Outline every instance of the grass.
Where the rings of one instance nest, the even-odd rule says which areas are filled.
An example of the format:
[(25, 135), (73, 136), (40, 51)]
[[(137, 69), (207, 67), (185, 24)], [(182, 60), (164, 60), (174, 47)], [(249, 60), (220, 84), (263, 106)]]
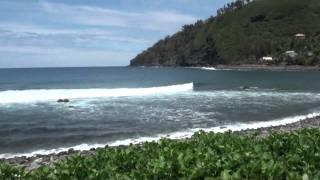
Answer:
[(102, 149), (98, 150), (97, 155), (90, 157), (73, 156), (50, 167), (44, 166), (34, 170), (28, 171), (23, 168), (12, 167), (4, 163), (0, 163), (0, 179), (320, 179), (320, 129), (304, 129), (295, 132), (276, 134), (272, 134), (265, 138), (252, 135), (238, 135), (230, 132), (221, 134), (199, 132), (193, 135), (193, 137), (187, 140), (175, 140), (163, 139), (158, 142), (145, 143), (142, 145), (134, 145), (123, 147)]

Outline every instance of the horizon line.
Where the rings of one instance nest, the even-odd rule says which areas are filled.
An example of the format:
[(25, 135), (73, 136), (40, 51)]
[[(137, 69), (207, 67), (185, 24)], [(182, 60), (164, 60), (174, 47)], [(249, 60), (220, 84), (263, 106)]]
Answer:
[(124, 66), (119, 65), (117, 66), (47, 66), (31, 67), (0, 67), (0, 71), (2, 69), (43, 69), (41, 68), (45, 69), (46, 67), (46, 69), (53, 68), (99, 68), (114, 67), (130, 67), (130, 65), (122, 65)]

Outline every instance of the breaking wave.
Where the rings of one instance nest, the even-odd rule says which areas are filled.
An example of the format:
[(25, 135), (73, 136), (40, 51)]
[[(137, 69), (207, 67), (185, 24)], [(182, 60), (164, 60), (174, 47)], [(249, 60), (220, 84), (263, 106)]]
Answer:
[(153, 137), (144, 137), (120, 140), (104, 144), (82, 144), (70, 147), (64, 147), (55, 149), (47, 150), (40, 150), (34, 151), (30, 153), (23, 153), (11, 154), (13, 153), (0, 154), (0, 158), (10, 158), (24, 156), (29, 157), (37, 155), (46, 155), (63, 152), (67, 151), (72, 148), (72, 149), (82, 151), (89, 150), (92, 148), (102, 148), (107, 145), (112, 147), (113, 146), (128, 145), (133, 144), (137, 144), (145, 142), (157, 141), (162, 138), (177, 139), (189, 138), (196, 132), (201, 130), (207, 132), (213, 132), (220, 133), (228, 131), (239, 131), (251, 129), (256, 129), (269, 127), (286, 125), (298, 122), (304, 120), (320, 116), (320, 112), (315, 112), (310, 114), (288, 117), (269, 121), (250, 123), (238, 123), (230, 125), (214, 127), (210, 128), (197, 128), (191, 129), (184, 131), (176, 132), (168, 134), (160, 134)]
[(216, 68), (212, 67), (186, 67), (188, 68), (195, 69), (208, 70), (218, 70)]
[(199, 69), (206, 70), (218, 70), (216, 68), (212, 67), (202, 67)]
[(12, 90), (4, 91), (0, 92), (0, 103), (21, 103), (43, 101), (51, 101), (51, 100), (55, 101), (59, 99), (73, 99), (96, 98), (116, 97), (137, 96), (141, 96), (163, 94), (167, 94), (183, 92), (188, 91), (193, 91), (193, 83), (188, 83), (186, 84), (182, 84), (166, 86), (155, 87), (145, 88), (126, 88), (104, 89), (43, 89), (35, 90), (37, 89), (31, 90)]

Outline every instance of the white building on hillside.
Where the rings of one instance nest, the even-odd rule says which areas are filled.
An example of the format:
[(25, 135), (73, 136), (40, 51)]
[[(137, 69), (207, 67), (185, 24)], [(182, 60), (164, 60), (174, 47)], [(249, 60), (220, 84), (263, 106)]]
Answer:
[(273, 61), (273, 57), (262, 57), (262, 61), (268, 61), (266, 62), (270, 61), (268, 62)]
[(295, 34), (295, 37), (299, 39), (305, 39), (306, 35), (302, 33), (297, 33), (299, 34)]
[(286, 55), (292, 58), (294, 58), (298, 55), (295, 51), (291, 50), (290, 51), (286, 51), (285, 54)]

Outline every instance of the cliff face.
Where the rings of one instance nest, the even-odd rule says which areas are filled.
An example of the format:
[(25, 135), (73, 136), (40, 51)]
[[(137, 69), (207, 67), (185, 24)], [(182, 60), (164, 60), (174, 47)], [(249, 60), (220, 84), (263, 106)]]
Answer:
[[(153, 51), (155, 50), (149, 50), (142, 53), (132, 60), (130, 64), (132, 66), (204, 66), (217, 65), (220, 60), (218, 53), (217, 53), (215, 48), (210, 48), (204, 49), (205, 48), (201, 49), (197, 50), (199, 51), (194, 51), (192, 55), (185, 55), (183, 54), (179, 51), (175, 51), (171, 52), (166, 50), (163, 50), (163, 52)], [(181, 49), (182, 49), (183, 52), (183, 46)]]
[(204, 32), (198, 32), (198, 28), (204, 28), (204, 23), (200, 21), (193, 25), (188, 25), (184, 26), (182, 31), (175, 34), (171, 37), (167, 37), (164, 39), (159, 41), (152, 47), (138, 55), (131, 62), (131, 66), (190, 66), (195, 66), (199, 65), (203, 66), (210, 65), (216, 65), (220, 60), (220, 58), (216, 48), (214, 40), (210, 37), (205, 37), (205, 34), (200, 35), (198, 34)]
[[(197, 39), (197, 30), (192, 26), (185, 26), (183, 31), (176, 34), (171, 37), (168, 37), (163, 40), (161, 40), (152, 47), (138, 55), (136, 58), (131, 61), (131, 65), (136, 66), (142, 65), (147, 66), (156, 66), (160, 65), (165, 66), (192, 66), (203, 65), (201, 66), (209, 65), (213, 65), (217, 64), (220, 60), (215, 44), (213, 39), (209, 37), (202, 37), (202, 39)], [(204, 26), (202, 24), (198, 26)]]
[[(192, 25), (187, 25), (183, 26), (182, 30), (171, 36), (159, 41), (153, 46), (138, 55), (130, 63), (131, 66), (204, 66), (222, 64), (257, 64), (262, 56), (271, 56), (278, 60), (273, 63), (280, 63), (306, 65), (315, 65), (320, 63), (320, 0), (256, 0), (251, 2), (243, 0), (239, 0), (219, 10), (217, 17), (211, 17), (204, 21), (199, 21)], [(297, 52), (297, 56), (293, 58), (285, 56), (284, 52), (291, 50)], [(307, 36), (302, 39), (294, 37), (298, 33), (302, 33)]]

